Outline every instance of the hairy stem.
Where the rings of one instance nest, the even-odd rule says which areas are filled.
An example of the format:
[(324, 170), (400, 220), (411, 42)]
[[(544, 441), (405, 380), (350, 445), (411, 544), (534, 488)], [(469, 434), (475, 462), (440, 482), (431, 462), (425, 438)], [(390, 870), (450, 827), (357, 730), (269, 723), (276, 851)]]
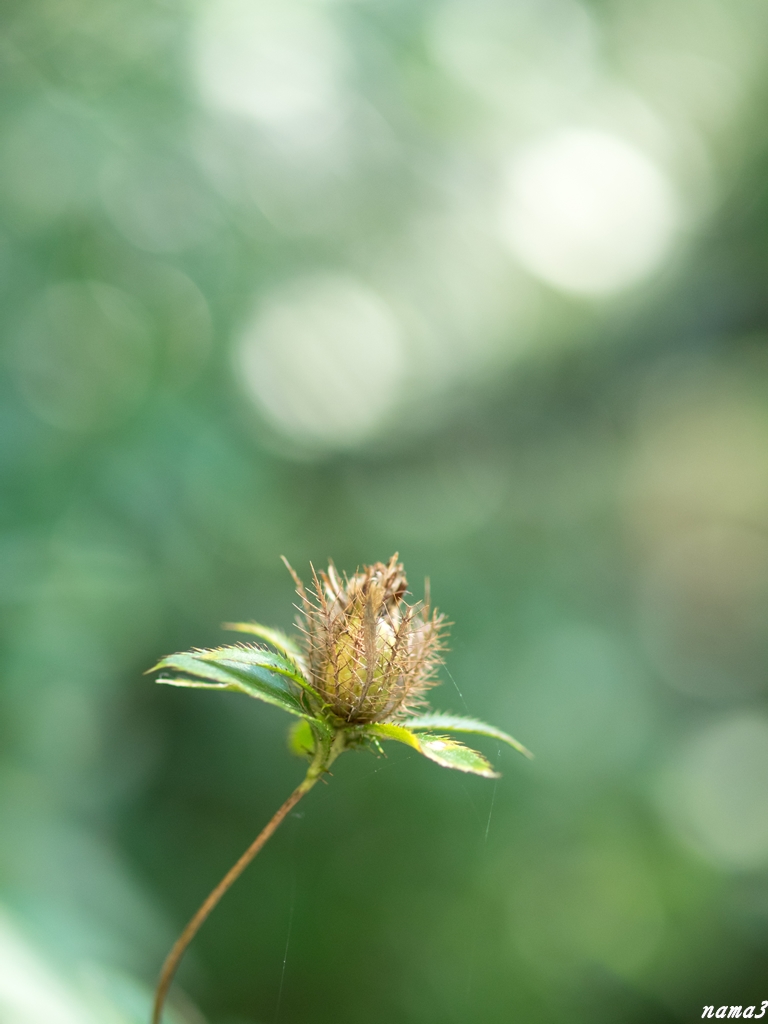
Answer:
[(330, 752), (318, 743), (316, 755), (305, 778), (273, 816), (254, 841), (211, 892), (189, 922), (167, 956), (162, 968), (155, 995), (152, 1019), (152, 1024), (160, 1024), (164, 1003), (175, 973), (186, 950), (208, 916), (226, 892), (239, 877), (294, 807), (313, 786), (340, 750), (336, 743)]

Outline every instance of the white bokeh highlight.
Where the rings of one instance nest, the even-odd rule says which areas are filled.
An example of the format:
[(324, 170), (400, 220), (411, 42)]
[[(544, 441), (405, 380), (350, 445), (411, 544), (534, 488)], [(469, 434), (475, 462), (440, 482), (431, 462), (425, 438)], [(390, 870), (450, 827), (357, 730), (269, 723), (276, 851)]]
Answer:
[(390, 308), (375, 292), (349, 276), (324, 274), (304, 278), (260, 304), (240, 336), (235, 353), (236, 370), (245, 389), (267, 422), (282, 434), (312, 448), (339, 449), (353, 447), (375, 435), (399, 398), (405, 362), (400, 328)]
[(507, 168), (500, 218), (501, 234), (525, 268), (548, 284), (562, 291), (588, 296), (599, 296), (613, 293), (643, 280), (661, 264), (674, 240), (679, 222), (678, 204), (668, 178), (642, 151), (619, 137), (601, 131), (570, 129), (551, 134), (523, 149)]
[(201, 9), (193, 49), (194, 71), (203, 97), (213, 108), (274, 126), (297, 119), (306, 119), (321, 115), (337, 103), (338, 80), (343, 59), (343, 49), (336, 34), (319, 7), (296, 0), (287, 0), (278, 4), (256, 0), (215, 0)]

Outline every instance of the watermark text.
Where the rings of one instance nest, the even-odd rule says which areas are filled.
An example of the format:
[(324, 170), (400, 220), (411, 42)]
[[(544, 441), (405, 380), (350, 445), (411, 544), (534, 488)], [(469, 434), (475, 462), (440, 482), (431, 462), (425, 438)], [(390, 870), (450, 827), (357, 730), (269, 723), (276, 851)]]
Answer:
[(768, 999), (761, 1003), (759, 1011), (755, 1005), (750, 1005), (743, 1007), (740, 1005), (722, 1005), (716, 1009), (714, 1005), (703, 1006), (702, 1018), (710, 1018), (731, 1019), (735, 1018), (758, 1019), (764, 1017), (768, 1008)]

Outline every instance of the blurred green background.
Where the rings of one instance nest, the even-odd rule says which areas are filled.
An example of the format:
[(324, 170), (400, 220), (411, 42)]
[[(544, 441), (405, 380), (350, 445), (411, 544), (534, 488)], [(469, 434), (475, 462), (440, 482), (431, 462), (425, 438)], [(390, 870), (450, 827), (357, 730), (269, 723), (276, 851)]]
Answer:
[(292, 817), (205, 926), (183, 966), (173, 1019), (188, 1024), (663, 1024), (699, 1019), (702, 1005), (768, 999), (768, 371), (767, 8), (754, 0), (5, 0), (0, 13), (0, 297), (4, 335), (0, 408), (2, 660), (0, 786), (0, 1021), (4, 1024), (135, 1024), (145, 1021), (158, 967), (181, 926), (302, 775), (285, 747), (285, 717), (243, 697), (161, 689), (142, 673), (164, 653), (225, 642), (221, 621), (252, 618), (288, 629), (294, 596), (281, 553), (303, 574), (332, 557), (343, 570), (401, 552), (417, 597), (428, 574), (434, 600), (455, 624), (436, 709), (481, 716), (512, 732), (538, 755), (533, 763), (484, 745), (504, 773), (498, 784), (445, 771), (402, 750), (344, 758)]

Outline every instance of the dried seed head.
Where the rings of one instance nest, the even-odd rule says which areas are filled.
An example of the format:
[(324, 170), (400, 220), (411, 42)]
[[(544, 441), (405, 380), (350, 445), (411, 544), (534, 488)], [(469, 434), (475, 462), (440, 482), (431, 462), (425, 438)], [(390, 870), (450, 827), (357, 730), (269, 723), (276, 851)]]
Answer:
[(386, 721), (409, 713), (422, 702), (425, 691), (436, 682), (435, 672), (441, 660), (445, 630), (444, 617), (430, 610), (427, 600), (409, 606), (404, 600), (407, 582), (403, 567), (395, 554), (387, 564), (379, 563), (365, 567), (350, 578), (341, 578), (331, 562), (327, 572), (313, 573), (313, 585), (308, 593), (301, 581), (291, 569), (302, 604), (299, 625), (305, 638), (307, 668), (313, 685), (326, 703), (328, 712), (345, 723), (358, 724)]

